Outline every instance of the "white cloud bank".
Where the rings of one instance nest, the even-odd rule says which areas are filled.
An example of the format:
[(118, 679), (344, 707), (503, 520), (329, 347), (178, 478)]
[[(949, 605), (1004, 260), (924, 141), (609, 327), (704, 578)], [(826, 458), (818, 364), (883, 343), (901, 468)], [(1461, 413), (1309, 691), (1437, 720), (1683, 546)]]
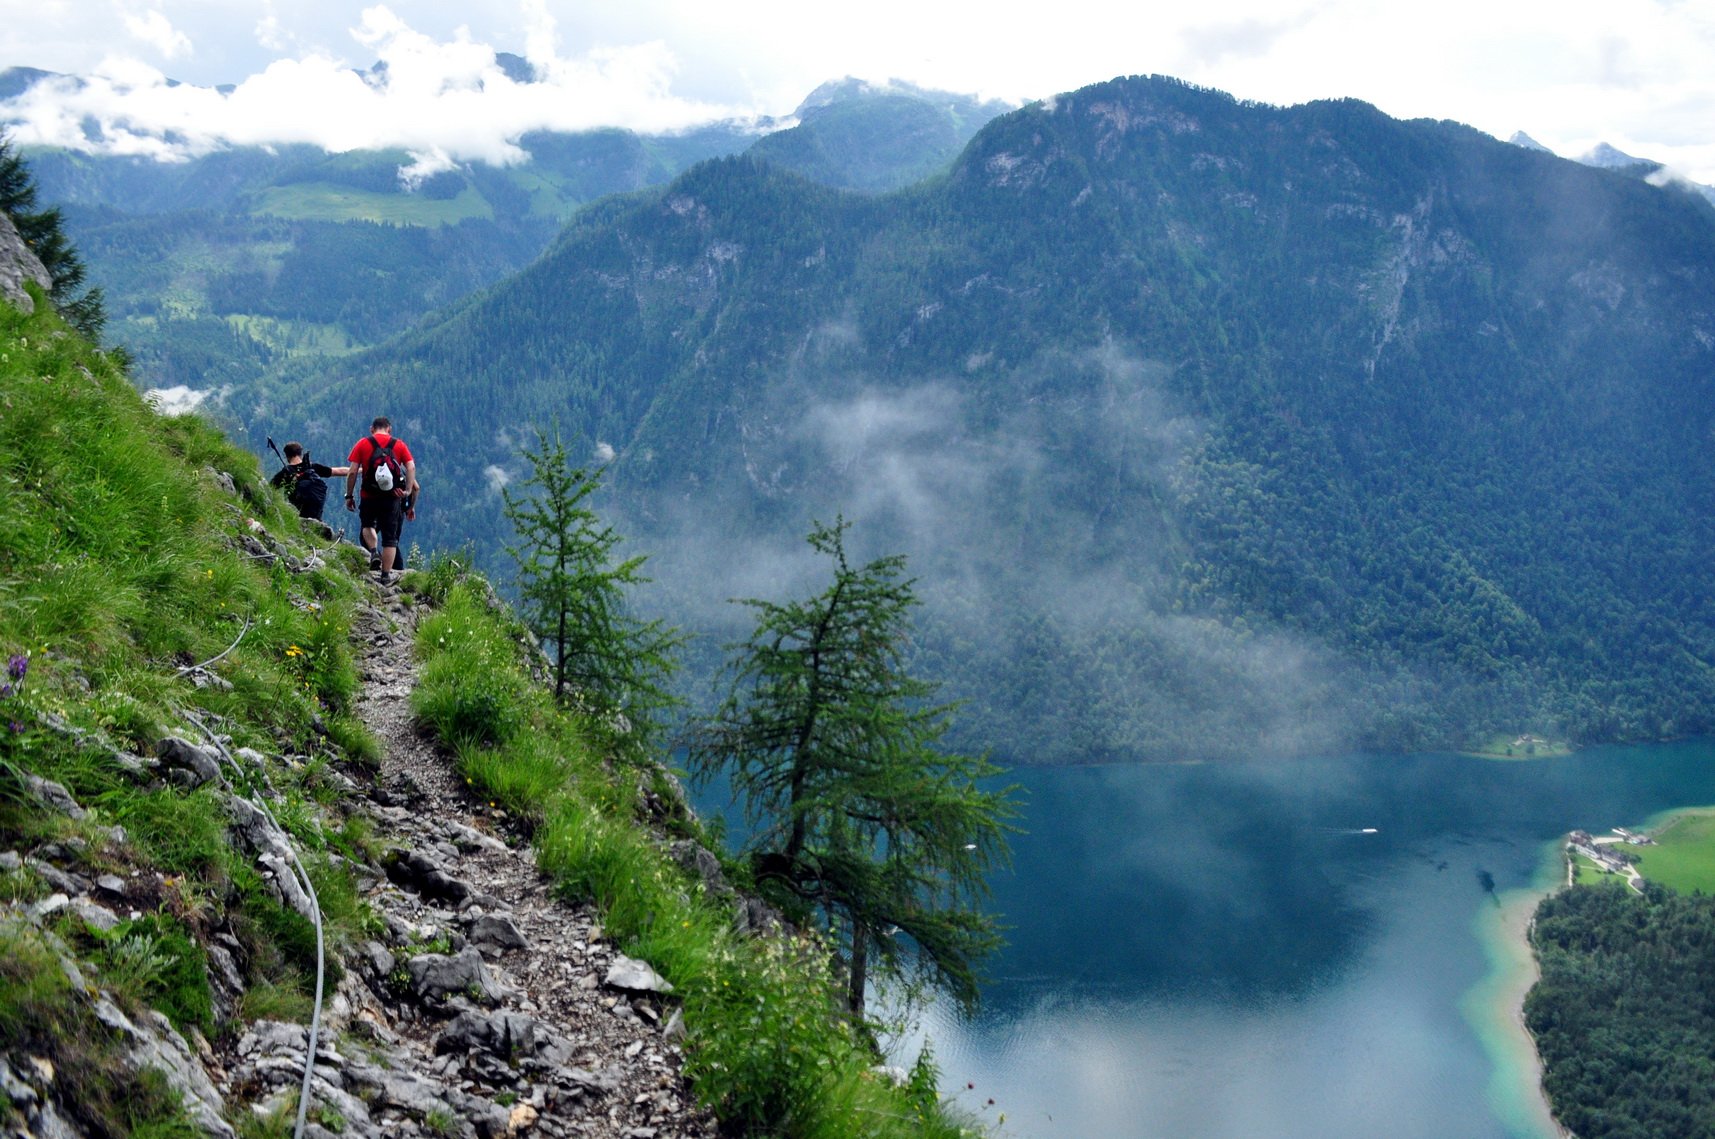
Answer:
[[(1522, 129), (1561, 155), (1578, 155), (1601, 141), (1666, 164), (1705, 184), (1715, 179), (1715, 0), (1447, 0), (1427, 19), (1421, 7), (1382, 0), (1207, 0), (1195, 5), (1116, 5), (1107, 0), (1063, 0), (1051, 10), (1025, 0), (871, 0), (863, 5), (806, 5), (788, 0), (626, 0), (624, 4), (576, 0), (396, 0), (358, 12), (362, 0), (0, 0), (0, 66), (30, 66), (96, 78), (85, 89), (52, 92), (23, 109), (28, 140), (79, 145), (84, 115), (103, 126), (111, 150), (181, 156), (227, 143), (312, 142), (331, 148), (403, 145), (430, 162), (516, 158), (516, 139), (527, 130), (612, 126), (663, 131), (733, 114), (785, 115), (820, 82), (847, 75), (1010, 99), (1042, 98), (1118, 75), (1160, 73), (1276, 105), (1337, 96), (1364, 99), (1392, 116), (1457, 119), (1504, 139)], [(513, 84), (494, 61), (499, 49), (527, 57), (542, 82)], [(354, 74), (379, 58), (388, 64), (387, 84), (364, 83)], [(247, 76), (228, 97), (210, 85)], [(196, 84), (168, 89), (161, 70)]]
[[(350, 34), (376, 64), (359, 72), (350, 62), (319, 50), (274, 62), (229, 90), (171, 82), (159, 68), (122, 54), (107, 55), (88, 75), (45, 80), (0, 107), (14, 141), (175, 162), (232, 145), (314, 144), (335, 152), (398, 147), (412, 154), (408, 175), (420, 177), (468, 160), (506, 165), (526, 158), (516, 140), (533, 130), (574, 131), (620, 123), (647, 132), (665, 132), (721, 118), (741, 117), (735, 108), (687, 100), (672, 93), (674, 58), (661, 41), (592, 49), (577, 59), (557, 54), (554, 19), (539, 0), (523, 6), (531, 22), (526, 39), (535, 82), (517, 82), (503, 70), (494, 47), (475, 41), (464, 27), (442, 41), (416, 31), (385, 4), (367, 8)], [(193, 44), (157, 11), (125, 17), (130, 32), (168, 59), (191, 53)], [(278, 19), (269, 13), (255, 29), (259, 40), (281, 42)]]

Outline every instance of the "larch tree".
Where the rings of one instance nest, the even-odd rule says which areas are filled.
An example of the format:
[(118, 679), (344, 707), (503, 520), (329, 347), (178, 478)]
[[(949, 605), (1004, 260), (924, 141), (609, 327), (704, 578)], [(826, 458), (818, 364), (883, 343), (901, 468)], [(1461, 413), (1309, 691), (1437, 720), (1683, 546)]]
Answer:
[(626, 590), (649, 580), (640, 573), (646, 557), (617, 558), (621, 537), (596, 514), (588, 501), (600, 485), (599, 473), (571, 466), (557, 429), (551, 438), (538, 431), (536, 450), (524, 452), (533, 473), (515, 488), (502, 489), (506, 517), (513, 525), (516, 542), (506, 548), (517, 563), (520, 606), (529, 628), (551, 651), (555, 697), (562, 703), (582, 702), (603, 715), (625, 717), (624, 735), (640, 743), (656, 732), (662, 712), (679, 701), (666, 687), (684, 637), (661, 621), (635, 618), (626, 603)]
[(979, 961), (1000, 945), (997, 921), (983, 910), (989, 869), (1008, 861), (1007, 835), (1017, 814), (1013, 788), (992, 785), (1000, 770), (985, 758), (949, 753), (939, 747), (955, 705), (935, 702), (937, 686), (907, 672), (912, 610), (918, 605), (902, 556), (883, 557), (854, 569), (847, 561), (844, 521), (813, 527), (808, 544), (833, 562), (833, 583), (813, 597), (795, 602), (743, 601), (756, 615), (756, 628), (729, 661), (730, 691), (710, 722), (693, 736), (687, 760), (702, 778), (725, 770), (753, 828), (749, 851), (759, 886), (802, 920), (818, 920), (834, 940), (845, 966), (848, 1008), (861, 1021), (870, 972), (915, 984), (929, 983), (949, 993), (967, 1010), (977, 1002)]

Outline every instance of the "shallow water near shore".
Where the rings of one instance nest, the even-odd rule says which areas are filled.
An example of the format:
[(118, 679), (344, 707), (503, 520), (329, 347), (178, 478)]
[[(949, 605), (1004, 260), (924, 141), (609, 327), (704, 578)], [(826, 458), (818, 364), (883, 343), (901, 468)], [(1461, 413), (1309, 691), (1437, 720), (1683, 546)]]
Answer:
[(1715, 741), (1592, 750), (1552, 760), (1510, 764), (1457, 755), (1366, 756), (1237, 765), (1016, 768), (1009, 777), (1027, 789), (1026, 830), (1014, 840), (1015, 867), (993, 881), (1012, 944), (992, 965), (983, 1010), (968, 1024), (934, 1008), (924, 1022), (950, 1095), (1006, 1136), (1368, 1139), (1376, 1135), (1429, 1139), (1554, 1139), (1557, 1133), (1537, 1090), (1534, 1050), (1517, 1017), (1534, 968), (1522, 935), (1535, 901), (1553, 882), (1553, 843), (1568, 830), (1637, 825), (1672, 806), (1715, 801)]

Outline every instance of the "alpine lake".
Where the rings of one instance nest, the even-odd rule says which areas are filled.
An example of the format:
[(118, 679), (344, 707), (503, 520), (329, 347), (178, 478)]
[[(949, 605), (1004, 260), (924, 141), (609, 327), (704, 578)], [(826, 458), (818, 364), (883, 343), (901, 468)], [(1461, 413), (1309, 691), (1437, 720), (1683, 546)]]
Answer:
[[(1372, 755), (1230, 764), (1014, 767), (1006, 777), (1023, 788), (1024, 832), (1012, 837), (1013, 867), (993, 876), (994, 907), (1007, 925), (1008, 946), (989, 963), (981, 1010), (962, 1021), (948, 1002), (933, 1003), (895, 1048), (894, 1062), (908, 1066), (927, 1037), (946, 1094), (1000, 1136), (1033, 1139), (1555, 1139), (1559, 1134), (1540, 1095), (1534, 1051), (1518, 1011), (1535, 973), (1524, 932), (1537, 901), (1565, 876), (1559, 849), (1568, 831), (1644, 826), (1671, 809), (1715, 803), (1715, 740), (1593, 749), (1551, 758), (1509, 762), (1454, 754)], [(701, 807), (734, 813), (705, 788)]]
[(1559, 849), (1568, 831), (1644, 826), (1666, 811), (1715, 803), (1715, 740), (1592, 749), (1554, 758), (1510, 762), (1450, 754), (1348, 757), (1233, 764), (1013, 768), (1008, 777), (1025, 791), (1025, 833), (1013, 836), (1013, 867), (993, 878), (994, 905), (1007, 922), (1009, 945), (990, 965), (982, 1010), (969, 1022), (934, 1004), (897, 1054), (907, 1064), (927, 1034), (947, 1093), (1004, 1137), (1086, 1139), (1556, 1139), (1518, 1007), (1535, 974), (1524, 931), (1538, 900), (1565, 876)]

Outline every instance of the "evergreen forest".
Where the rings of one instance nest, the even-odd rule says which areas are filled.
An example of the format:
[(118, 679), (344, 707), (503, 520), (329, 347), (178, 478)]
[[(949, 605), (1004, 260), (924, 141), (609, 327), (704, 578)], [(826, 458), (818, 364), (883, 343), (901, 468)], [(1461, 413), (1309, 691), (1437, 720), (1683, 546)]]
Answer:
[(1715, 1133), (1715, 960), (1709, 949), (1715, 930), (1715, 900), (1702, 894), (1684, 895), (1650, 884), (1643, 895), (1613, 883), (1565, 890), (1545, 900), (1537, 911), (1532, 937), (1543, 975), (1526, 1000), (1525, 1016), (1544, 1062), (1544, 1085), (1562, 1125), (1583, 1139), (1653, 1139)]

